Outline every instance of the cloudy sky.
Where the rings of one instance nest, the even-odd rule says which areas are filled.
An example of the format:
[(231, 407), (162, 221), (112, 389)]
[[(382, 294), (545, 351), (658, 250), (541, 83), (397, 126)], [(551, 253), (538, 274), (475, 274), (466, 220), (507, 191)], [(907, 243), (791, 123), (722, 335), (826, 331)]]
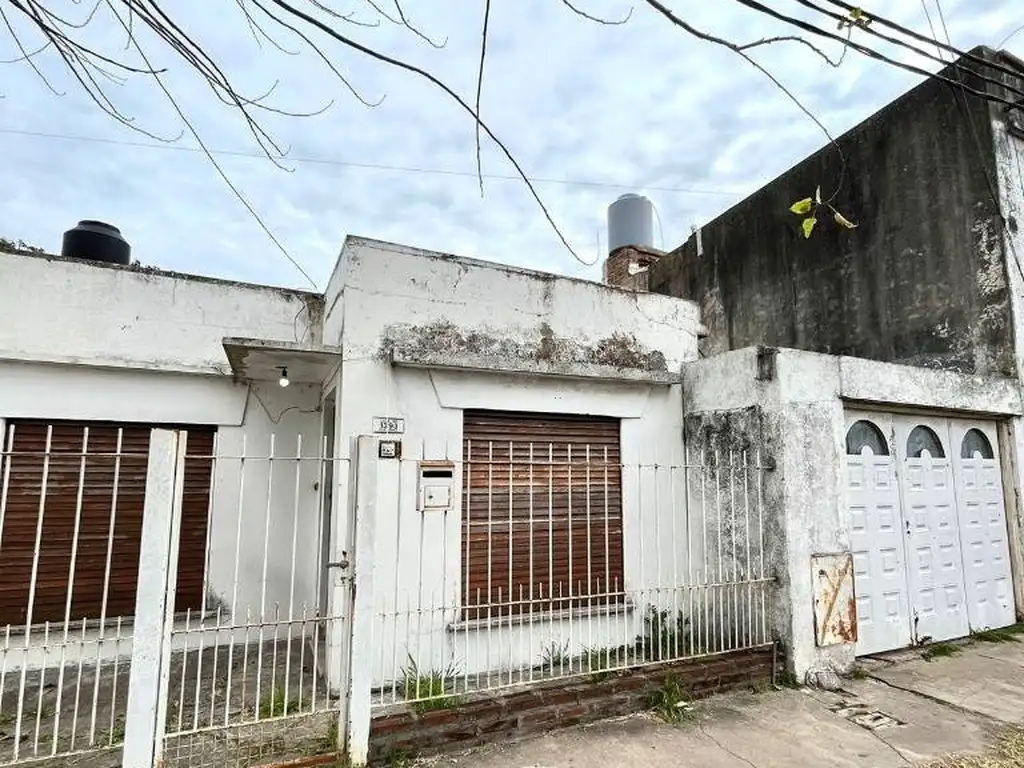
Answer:
[[(175, 0), (162, 6), (217, 61), (242, 93), (255, 98), (274, 87), (266, 105), (289, 111), (327, 110), (313, 117), (289, 117), (262, 110), (254, 113), (287, 154), (284, 171), (263, 156), (237, 111), (219, 101), (197, 74), (152, 36), (138, 36), (154, 67), (167, 67), (164, 83), (229, 178), (286, 250), (323, 288), (347, 233), (566, 274), (599, 278), (600, 267), (583, 265), (563, 246), (513, 168), (490, 141), (483, 144), (484, 196), (476, 180), (473, 122), (452, 99), (425, 80), (316, 36), (332, 63), (368, 101), (385, 100), (372, 109), (359, 103), (306, 43), (269, 21), (265, 26), (285, 51), (255, 39), (237, 4), (228, 0)], [(481, 114), (520, 163), (578, 256), (591, 262), (604, 253), (606, 205), (627, 190), (648, 194), (660, 214), (655, 244), (671, 248), (688, 237), (691, 225), (707, 220), (823, 144), (824, 136), (788, 98), (735, 53), (695, 39), (669, 24), (641, 0), (572, 0), (594, 16), (630, 19), (624, 25), (606, 26), (584, 20), (558, 0), (493, 0)], [(24, 63), (5, 65), (0, 83), (0, 235), (59, 251), (62, 231), (84, 217), (120, 225), (138, 261), (170, 269), (298, 287), (309, 286), (218, 174), (152, 76), (137, 75), (105, 88), (112, 101), (141, 129), (174, 141), (165, 144), (119, 124), (92, 104), (52, 50), (33, 59), (59, 97)], [(474, 99), (484, 3), (479, 0), (402, 0), (407, 19), (442, 48), (379, 16), (365, 0), (329, 3), (375, 28), (334, 22), (343, 33), (379, 51), (426, 68), (468, 101)], [(921, 79), (851, 52), (836, 70), (799, 43), (778, 43), (753, 52), (835, 135), (851, 127)], [(1020, 0), (939, 0), (954, 46), (996, 45), (1024, 23)], [(794, 30), (730, 0), (667, 0), (688, 22), (720, 36), (744, 43)], [(90, 46), (113, 58), (137, 60), (105, 5), (81, 33)], [(887, 17), (923, 33), (942, 32), (936, 0), (887, 0)], [(835, 31), (835, 23), (791, 0), (766, 0), (773, 7)], [(39, 37), (9, 7), (5, 11), (28, 50), (38, 46)], [(863, 36), (857, 39), (933, 71), (939, 66)], [(0, 24), (0, 60), (16, 59), (19, 47)], [(83, 19), (93, 4), (53, 3), (63, 12)], [(1004, 46), (1024, 57), (1024, 30)], [(825, 50), (838, 57), (839, 44), (822, 41)], [(375, 0), (392, 12), (394, 0)]]

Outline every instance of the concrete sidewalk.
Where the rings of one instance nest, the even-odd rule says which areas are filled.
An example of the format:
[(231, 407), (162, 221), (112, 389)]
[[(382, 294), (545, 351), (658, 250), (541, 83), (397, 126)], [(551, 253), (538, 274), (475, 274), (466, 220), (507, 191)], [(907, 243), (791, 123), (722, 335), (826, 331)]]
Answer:
[(844, 681), (844, 690), (836, 693), (805, 689), (723, 696), (696, 703), (692, 717), (674, 726), (646, 714), (553, 733), (518, 743), (423, 761), (423, 765), (453, 765), (481, 768), (618, 768), (625, 766), (698, 766), (709, 768), (787, 768), (791, 766), (828, 766), (832, 768), (880, 768), (927, 764), (945, 755), (986, 752), (1009, 726), (1024, 726), (1024, 643), (995, 644), (972, 642), (957, 646), (958, 654), (926, 661), (918, 650), (894, 658), (864, 662), (864, 670), (870, 677)]

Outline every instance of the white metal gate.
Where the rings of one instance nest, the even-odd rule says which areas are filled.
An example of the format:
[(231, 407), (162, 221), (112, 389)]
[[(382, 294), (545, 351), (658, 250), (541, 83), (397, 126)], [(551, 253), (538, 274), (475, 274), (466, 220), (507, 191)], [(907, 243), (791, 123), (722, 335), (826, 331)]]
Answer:
[[(211, 457), (215, 487), (212, 493), (207, 598), (203, 611), (175, 614), (172, 601), (176, 572), (169, 566), (163, 617), (154, 741), (154, 764), (170, 768), (214, 768), (284, 762), (312, 754), (333, 753), (344, 745), (349, 660), (346, 655), (352, 591), (348, 575), (335, 573), (338, 563), (317, 562), (322, 538), (331, 534), (321, 527), (332, 519), (321, 511), (324, 486), (349, 482), (348, 460), (335, 459), (327, 453), (327, 443), (304, 447), (301, 435), (278, 441), (273, 434), (259, 446), (242, 439), (235, 445), (219, 440)], [(168, 564), (176, 562), (174, 531), (179, 528), (180, 494), (174, 495), (170, 543), (160, 555)], [(141, 606), (136, 621), (146, 621)], [(132, 746), (130, 731), (125, 746)]]
[(858, 654), (863, 655), (921, 643), (965, 636), (972, 630), (1009, 625), (1015, 618), (1011, 594), (1006, 523), (994, 424), (967, 420), (848, 411), (847, 415), (846, 482), (858, 617)]

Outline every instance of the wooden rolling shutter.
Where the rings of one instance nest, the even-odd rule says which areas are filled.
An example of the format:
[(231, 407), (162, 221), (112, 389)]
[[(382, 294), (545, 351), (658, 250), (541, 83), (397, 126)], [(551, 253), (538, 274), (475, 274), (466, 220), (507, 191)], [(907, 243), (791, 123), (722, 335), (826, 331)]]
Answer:
[[(6, 453), (0, 463), (0, 492), (4, 507), (0, 543), (0, 624), (23, 624), (27, 618), (37, 536), (39, 547), (31, 623), (64, 622), (70, 579), (72, 583), (70, 619), (75, 620), (134, 615), (148, 456), (151, 425), (22, 421), (10, 421), (2, 444)], [(201, 609), (211, 475), (214, 428), (189, 427), (175, 610)], [(78, 526), (73, 575), (70, 571), (77, 516)], [(49, 460), (45, 459), (48, 429), (50, 436)]]
[(505, 614), (556, 610), (620, 602), (623, 589), (621, 469), (619, 420), (599, 417), (560, 416), (484, 411), (465, 411), (464, 424), (463, 521), (462, 526), (465, 616), (471, 619)]

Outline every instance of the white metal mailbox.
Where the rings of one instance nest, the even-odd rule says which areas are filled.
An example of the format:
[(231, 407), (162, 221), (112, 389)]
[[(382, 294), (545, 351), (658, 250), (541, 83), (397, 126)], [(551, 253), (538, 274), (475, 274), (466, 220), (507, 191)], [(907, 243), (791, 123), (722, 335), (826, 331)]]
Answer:
[(419, 463), (418, 492), (418, 507), (420, 511), (442, 511), (451, 509), (454, 497), (454, 464), (449, 461), (424, 461)]

